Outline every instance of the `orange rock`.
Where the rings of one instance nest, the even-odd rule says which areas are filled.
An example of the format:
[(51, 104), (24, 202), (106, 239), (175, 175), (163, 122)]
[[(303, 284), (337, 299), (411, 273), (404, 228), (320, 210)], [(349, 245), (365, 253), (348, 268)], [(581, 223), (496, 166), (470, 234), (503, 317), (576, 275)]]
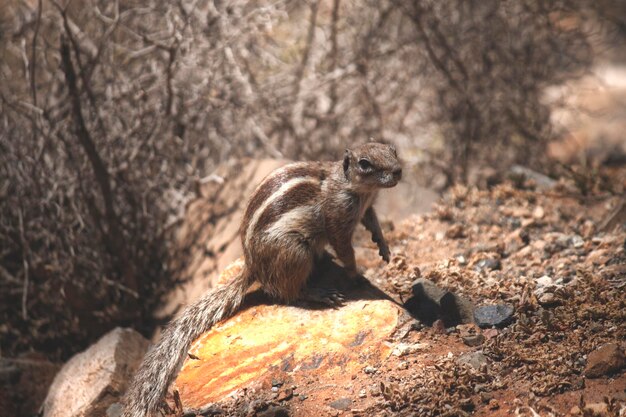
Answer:
[[(283, 373), (298, 385), (313, 380), (322, 385), (331, 381), (335, 384), (344, 379), (348, 384), (351, 375), (362, 370), (367, 364), (381, 361), (390, 355), (390, 347), (384, 342), (397, 327), (400, 310), (396, 304), (381, 297), (381, 293), (367, 293), (367, 288), (349, 296), (356, 298), (340, 308), (310, 308), (280, 305), (259, 305), (248, 308), (232, 318), (216, 326), (195, 341), (190, 350), (195, 359), (188, 358), (177, 378), (176, 384), (185, 407), (198, 408), (222, 399), (235, 390), (253, 386), (260, 386), (269, 374)], [(242, 263), (235, 263), (222, 274), (231, 275)]]

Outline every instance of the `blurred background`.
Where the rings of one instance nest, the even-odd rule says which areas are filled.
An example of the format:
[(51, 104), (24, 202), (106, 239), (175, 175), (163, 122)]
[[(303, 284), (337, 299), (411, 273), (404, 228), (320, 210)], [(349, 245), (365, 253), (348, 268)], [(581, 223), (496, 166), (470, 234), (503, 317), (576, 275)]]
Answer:
[(0, 357), (31, 350), (44, 351), (52, 360), (64, 360), (116, 325), (134, 326), (149, 335), (155, 324), (152, 314), (167, 290), (183, 279), (172, 261), (171, 238), (188, 203), (221, 163), (241, 158), (338, 159), (345, 147), (373, 139), (396, 143), (405, 162), (408, 179), (439, 194), (458, 183), (488, 187), (508, 176), (512, 167), (556, 179), (567, 177), (582, 195), (598, 191), (622, 195), (625, 182), (613, 181), (611, 168), (626, 162), (626, 2), (618, 0), (361, 0), (255, 1), (159, 0), (3, 0), (0, 11)]

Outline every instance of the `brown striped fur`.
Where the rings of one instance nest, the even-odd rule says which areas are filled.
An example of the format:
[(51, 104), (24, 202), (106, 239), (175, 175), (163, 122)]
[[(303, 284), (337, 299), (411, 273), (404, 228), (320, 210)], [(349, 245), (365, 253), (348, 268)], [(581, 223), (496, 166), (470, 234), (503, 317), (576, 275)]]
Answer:
[(240, 229), (240, 235), (244, 250), (245, 266), (239, 275), (229, 283), (211, 291), (168, 325), (160, 341), (148, 352), (124, 398), (124, 417), (144, 417), (154, 414), (169, 384), (173, 381), (183, 362), (192, 341), (215, 324), (235, 314), (243, 301), (246, 292), (254, 282), (258, 282), (262, 290), (279, 301), (290, 302), (307, 295), (306, 283), (316, 262), (327, 244), (331, 246), (351, 277), (357, 275), (352, 239), (353, 231), (360, 220), (371, 233), (373, 241), (377, 243), (381, 257), (389, 263), (390, 251), (383, 237), (373, 206), (378, 189), (396, 186), (401, 176), (401, 168), (394, 147), (377, 143), (369, 143), (346, 151), (342, 162), (301, 162), (288, 165), (273, 172), (264, 179), (254, 192), (247, 205)]

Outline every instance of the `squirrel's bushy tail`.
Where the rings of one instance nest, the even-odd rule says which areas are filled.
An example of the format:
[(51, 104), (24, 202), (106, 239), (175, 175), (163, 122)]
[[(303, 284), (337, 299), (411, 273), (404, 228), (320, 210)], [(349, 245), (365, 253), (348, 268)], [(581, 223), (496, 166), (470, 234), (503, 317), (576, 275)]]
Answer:
[(124, 397), (124, 408), (123, 417), (146, 417), (155, 412), (169, 385), (173, 381), (185, 360), (190, 345), (197, 337), (217, 323), (234, 315), (241, 305), (247, 290), (252, 285), (245, 266), (240, 273), (227, 283), (212, 290), (206, 294), (196, 303), (186, 308), (180, 316), (169, 323), (163, 333), (161, 338), (147, 353)]

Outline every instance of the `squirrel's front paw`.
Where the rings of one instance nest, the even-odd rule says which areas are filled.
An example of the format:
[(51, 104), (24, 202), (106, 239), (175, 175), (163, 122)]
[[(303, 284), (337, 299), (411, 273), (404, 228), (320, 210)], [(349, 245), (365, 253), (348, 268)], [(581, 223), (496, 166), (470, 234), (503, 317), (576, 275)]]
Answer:
[(391, 262), (390, 261), (390, 252), (389, 247), (385, 244), (379, 246), (379, 253), (383, 260), (387, 263)]

